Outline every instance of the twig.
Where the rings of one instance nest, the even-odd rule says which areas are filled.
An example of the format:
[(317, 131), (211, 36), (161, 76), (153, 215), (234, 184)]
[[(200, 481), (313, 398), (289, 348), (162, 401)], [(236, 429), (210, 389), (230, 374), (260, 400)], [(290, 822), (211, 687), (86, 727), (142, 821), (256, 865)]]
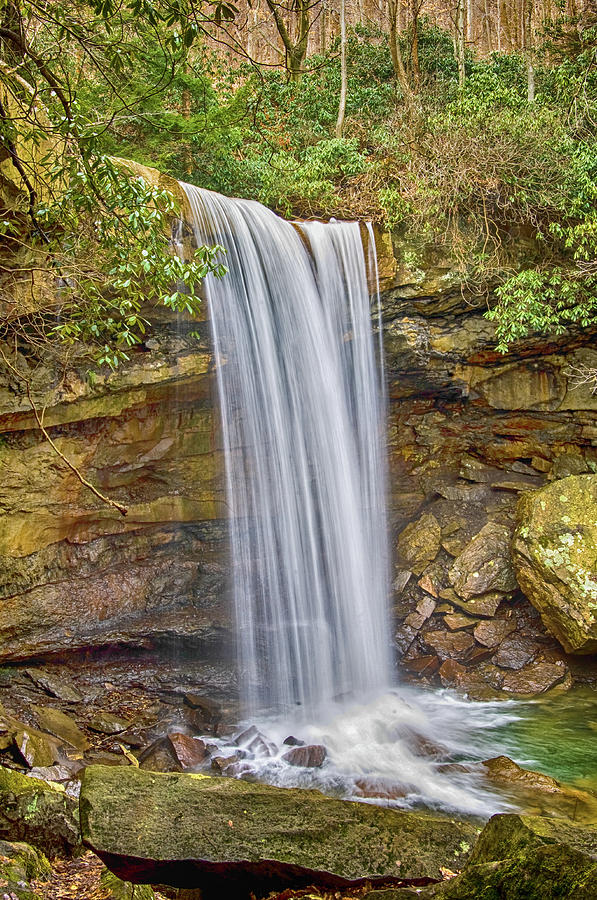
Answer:
[(54, 451), (73, 473), (84, 487), (91, 491), (97, 498), (107, 505), (115, 509), (123, 516), (128, 515), (128, 508), (106, 496), (97, 489), (92, 483), (85, 479), (78, 469), (62, 452), (55, 443), (44, 425), (43, 420), (45, 412), (45, 406), (40, 416), (40, 414), (32, 398), (30, 382), (6, 357), (2, 349), (0, 347), (0, 354), (3, 358), (4, 362), (17, 378), (25, 384), (27, 398), (37, 424), (43, 436)]

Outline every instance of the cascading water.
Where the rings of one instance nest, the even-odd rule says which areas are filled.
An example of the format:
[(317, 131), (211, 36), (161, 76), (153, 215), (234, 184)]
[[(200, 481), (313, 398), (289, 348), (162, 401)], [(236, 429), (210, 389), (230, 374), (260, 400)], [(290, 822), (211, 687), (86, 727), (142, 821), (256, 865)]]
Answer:
[[(376, 271), (373, 235), (370, 229), (368, 267), (358, 223), (287, 223), (256, 202), (233, 199), (184, 184), (197, 244), (223, 245), (227, 275), (205, 280), (216, 359), (225, 457), (241, 683), (249, 722), (258, 718), (269, 739), (240, 742), (245, 759), (228, 774), (249, 773), (278, 784), (315, 786), (351, 797), (371, 798), (399, 805), (425, 804), (482, 813), (497, 811), (501, 804), (482, 787), (478, 773), (445, 774), (445, 762), (483, 757), (488, 749), (482, 734), (497, 718), (490, 704), (471, 709), (464, 701), (392, 687), (389, 632), (385, 502), (384, 393), (372, 327), (367, 270)], [(296, 728), (306, 741), (324, 743), (329, 755), (323, 769), (304, 769), (285, 763), (283, 737)], [(221, 741), (221, 753), (235, 757), (238, 745)], [(477, 752), (472, 752), (471, 729), (477, 731)]]
[(387, 612), (385, 485), (381, 396), (371, 324), (366, 265), (358, 223), (309, 223), (295, 227), (256, 202), (228, 198), (185, 184), (198, 243), (218, 243), (226, 248), (226, 277), (206, 279), (217, 366), (228, 484), (234, 588), (242, 681), (248, 713), (303, 711), (308, 719), (336, 696), (361, 696), (390, 686)]

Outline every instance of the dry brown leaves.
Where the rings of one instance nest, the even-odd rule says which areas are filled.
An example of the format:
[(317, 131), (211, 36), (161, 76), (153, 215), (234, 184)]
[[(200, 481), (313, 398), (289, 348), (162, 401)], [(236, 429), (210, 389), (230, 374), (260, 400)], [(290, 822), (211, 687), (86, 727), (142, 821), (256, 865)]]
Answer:
[[(33, 881), (31, 887), (45, 900), (111, 900), (111, 892), (100, 885), (100, 877), (104, 867), (100, 859), (88, 850), (84, 855), (75, 858), (63, 859), (57, 859), (52, 862), (52, 877), (47, 881)], [(162, 894), (155, 893), (156, 900), (167, 900)]]

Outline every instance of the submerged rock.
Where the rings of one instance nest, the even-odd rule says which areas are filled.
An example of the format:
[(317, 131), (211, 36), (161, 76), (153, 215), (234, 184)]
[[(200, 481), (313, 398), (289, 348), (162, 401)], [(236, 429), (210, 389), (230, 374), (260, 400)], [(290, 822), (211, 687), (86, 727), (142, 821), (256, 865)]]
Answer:
[(201, 888), (204, 900), (226, 896), (247, 899), (252, 891), (259, 898), (274, 890), (313, 884), (325, 887), (339, 887), (367, 877), (440, 877), (440, 865), (453, 866), (464, 858), (478, 831), (473, 825), (441, 817), (395, 810), (328, 798), (316, 791), (296, 790), (203, 775), (157, 775), (137, 769), (91, 767), (85, 771), (81, 794), (81, 823), (85, 842), (118, 877), (137, 883), (165, 884), (174, 887)]
[(513, 559), (518, 581), (524, 593), (540, 613), (544, 624), (569, 653), (597, 653), (597, 475), (578, 475), (556, 481), (537, 492), (523, 496), (518, 507), (518, 524), (513, 543)]
[(519, 808), (542, 815), (557, 815), (573, 819), (579, 823), (593, 824), (597, 819), (597, 795), (562, 784), (552, 777), (539, 772), (522, 768), (505, 755), (484, 761), (483, 765), (489, 781), (496, 785), (501, 791), (505, 791), (511, 795)]
[(78, 819), (75, 802), (68, 796), (61, 785), (25, 776), (0, 766), (0, 839), (21, 841), (25, 840), (49, 855), (53, 855), (70, 851), (79, 841)]

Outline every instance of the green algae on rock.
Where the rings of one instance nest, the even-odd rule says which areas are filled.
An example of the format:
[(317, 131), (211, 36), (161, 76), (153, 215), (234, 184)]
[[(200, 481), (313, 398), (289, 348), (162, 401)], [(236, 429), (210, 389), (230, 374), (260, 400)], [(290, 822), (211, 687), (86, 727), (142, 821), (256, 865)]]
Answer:
[(45, 880), (50, 874), (50, 865), (44, 855), (26, 843), (0, 840), (0, 892), (0, 896), (18, 900), (44, 900), (41, 896), (31, 888), (29, 882), (33, 879)]
[[(417, 895), (424, 900), (514, 900), (593, 900), (597, 894), (597, 828), (582, 826), (568, 819), (510, 814), (501, 814), (493, 817), (484, 828), (462, 873), (443, 883), (425, 888)], [(381, 894), (365, 896), (364, 900), (385, 900)], [(400, 898), (400, 892), (396, 892), (395, 899)], [(394, 900), (390, 893), (386, 900)]]
[(364, 878), (440, 877), (440, 866), (454, 867), (466, 859), (466, 849), (473, 844), (478, 831), (472, 824), (437, 816), (395, 810), (328, 798), (316, 791), (278, 788), (263, 784), (202, 775), (158, 774), (137, 769), (91, 766), (84, 774), (80, 802), (83, 842), (98, 855), (115, 874), (128, 881), (203, 889), (205, 898), (222, 896), (228, 889), (237, 897), (262, 896), (273, 890), (312, 884), (336, 888)]
[(513, 542), (513, 561), (518, 581), (525, 595), (538, 610), (546, 627), (569, 653), (589, 654), (597, 652), (597, 475), (577, 475), (558, 480), (536, 492), (522, 496), (518, 508), (518, 523)]
[(78, 818), (75, 801), (67, 795), (62, 786), (26, 776), (0, 766), (0, 839), (19, 841), (27, 841), (50, 856), (71, 851), (79, 842)]

